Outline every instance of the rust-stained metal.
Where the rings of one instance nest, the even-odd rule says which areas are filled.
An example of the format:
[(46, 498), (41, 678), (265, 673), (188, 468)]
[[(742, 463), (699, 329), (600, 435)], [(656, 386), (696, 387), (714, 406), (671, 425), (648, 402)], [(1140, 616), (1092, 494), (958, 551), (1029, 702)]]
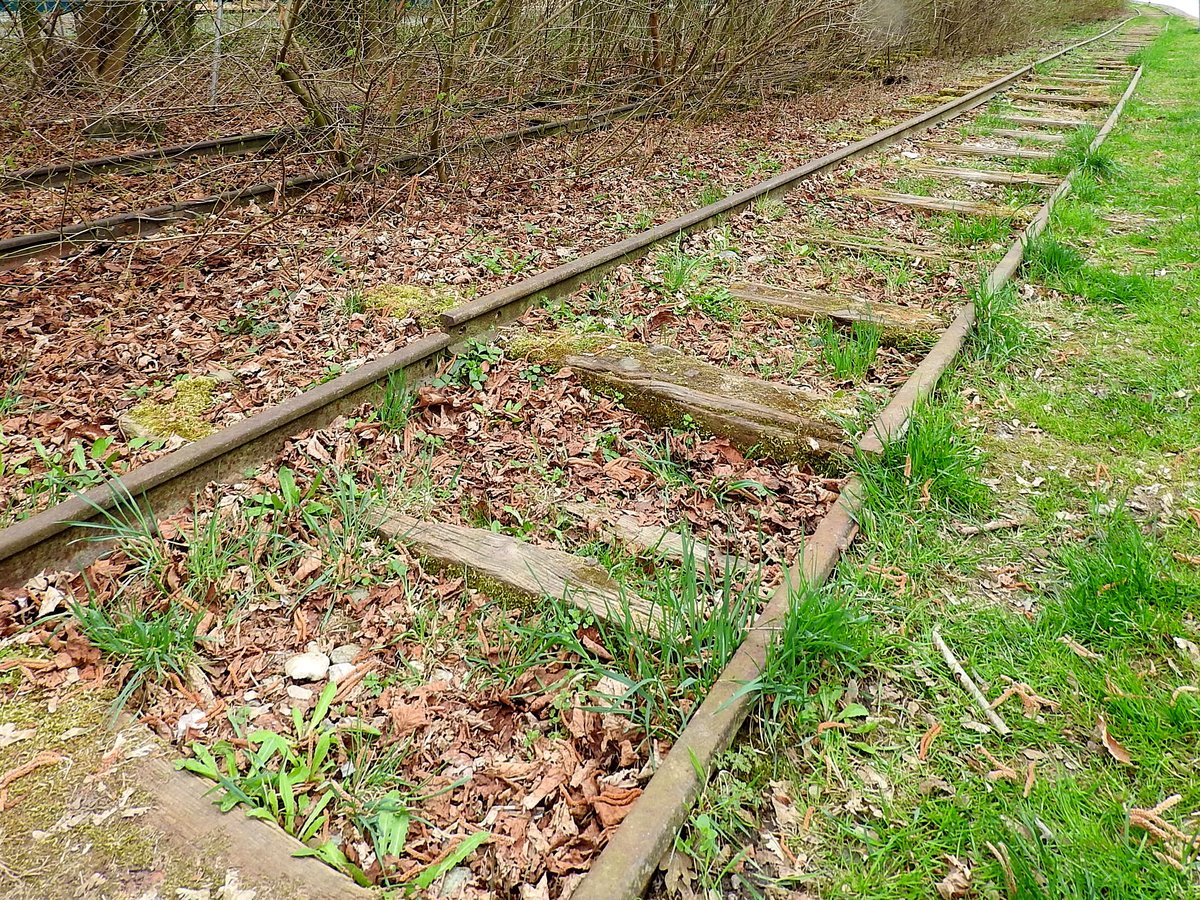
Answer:
[(130, 153), (98, 157), (14, 171), (0, 178), (0, 191), (14, 191), (29, 188), (53, 187), (69, 183), (81, 183), (104, 174), (127, 172), (142, 172), (152, 167), (195, 156), (230, 156), (272, 152), (284, 145), (294, 135), (289, 131), (277, 130), (244, 134), (234, 136), (160, 147)]

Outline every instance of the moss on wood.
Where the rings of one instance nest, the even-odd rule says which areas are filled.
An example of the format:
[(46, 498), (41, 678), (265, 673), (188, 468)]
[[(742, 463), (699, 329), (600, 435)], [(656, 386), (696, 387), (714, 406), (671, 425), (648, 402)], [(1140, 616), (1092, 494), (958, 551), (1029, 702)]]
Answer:
[(574, 335), (562, 332), (545, 332), (524, 338), (514, 354), (543, 362), (572, 367), (593, 390), (618, 396), (624, 405), (656, 425), (671, 427), (697, 427), (773, 458), (790, 458), (845, 449), (846, 433), (830, 414), (830, 399), (785, 385), (743, 375), (665, 347), (651, 347), (626, 341), (611, 335)]

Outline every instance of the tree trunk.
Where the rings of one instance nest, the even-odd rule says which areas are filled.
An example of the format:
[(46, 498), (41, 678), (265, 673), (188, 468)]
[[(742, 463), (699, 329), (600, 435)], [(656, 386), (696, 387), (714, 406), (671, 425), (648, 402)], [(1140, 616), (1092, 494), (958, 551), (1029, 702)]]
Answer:
[(79, 69), (89, 78), (110, 85), (116, 83), (124, 72), (129, 56), (129, 50), (135, 35), (141, 10), (140, 0), (88, 0), (79, 15), (78, 58)]
[(651, 0), (651, 4), (647, 22), (651, 45), (651, 56), (650, 65), (653, 72), (655, 85), (660, 88), (666, 85), (661, 42), (659, 8), (657, 0)]
[(34, 74), (40, 74), (45, 63), (46, 40), (43, 33), (41, 16), (37, 7), (37, 0), (17, 0), (17, 11), (22, 39), (25, 47), (27, 62)]

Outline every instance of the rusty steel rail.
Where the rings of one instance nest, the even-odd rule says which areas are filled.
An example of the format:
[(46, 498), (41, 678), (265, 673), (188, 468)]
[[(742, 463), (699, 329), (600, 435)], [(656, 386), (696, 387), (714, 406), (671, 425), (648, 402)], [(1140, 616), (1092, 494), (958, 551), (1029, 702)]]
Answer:
[[(9, 192), (31, 188), (46, 188), (86, 182), (101, 175), (122, 173), (137, 174), (193, 156), (233, 156), (274, 152), (295, 138), (320, 135), (319, 130), (302, 130), (282, 128), (150, 148), (138, 151), (76, 160), (0, 173), (0, 191)], [(515, 104), (506, 102), (505, 95), (497, 96), (458, 107), (459, 119), (478, 119), (487, 113), (550, 110), (558, 106), (579, 105), (579, 99), (552, 95), (531, 98)], [(600, 83), (600, 87), (621, 88), (620, 80), (608, 79)], [(406, 124), (416, 121), (417, 116), (411, 114), (400, 122)]]
[[(573, 900), (632, 900), (641, 896), (699, 795), (716, 756), (730, 746), (756, 701), (744, 688), (762, 672), (770, 648), (785, 623), (795, 591), (800, 588), (817, 589), (828, 579), (843, 551), (850, 546), (857, 531), (856, 519), (862, 507), (861, 480), (853, 475), (805, 545), (799, 560), (791, 567), (748, 634), (625, 819), (573, 895)], [(967, 302), (859, 443), (860, 450), (878, 453), (890, 441), (903, 435), (915, 406), (932, 391), (943, 374), (952, 366), (976, 319), (973, 303)], [(1045, 228), (1055, 204), (1070, 190), (1073, 172), (1059, 185), (989, 276), (986, 288), (996, 291), (1011, 279), (1020, 267), (1027, 244)], [(1140, 66), (1090, 147), (1095, 150), (1108, 135), (1137, 86), (1142, 72)]]
[[(652, 246), (704, 227), (767, 196), (783, 193), (803, 181), (976, 108), (1030, 73), (1036, 66), (1108, 37), (1128, 23), (1128, 19), (1098, 35), (1076, 43), (895, 126), (710, 205), (445, 312), (442, 333), (426, 336), (403, 348), (181, 448), (92, 489), (0, 530), (0, 585), (18, 585), (44, 569), (77, 569), (104, 553), (104, 542), (84, 540), (96, 534), (89, 526), (133, 499), (166, 516), (184, 507), (198, 487), (240, 475), (247, 469), (268, 462), (294, 433), (324, 426), (364, 402), (376, 398), (390, 375), (403, 372), (412, 385), (432, 376), (439, 364), (467, 338), (514, 319), (540, 300), (564, 296), (583, 280), (599, 276), (619, 263), (644, 256)], [(566, 130), (564, 123), (552, 123), (540, 128)], [(144, 224), (139, 220), (127, 223), (131, 232)], [(622, 108), (636, 113), (636, 103)]]
[(362, 166), (346, 170), (326, 170), (282, 181), (262, 182), (201, 198), (119, 213), (108, 217), (0, 240), (0, 270), (11, 268), (26, 260), (47, 255), (66, 255), (74, 248), (90, 244), (151, 234), (172, 223), (216, 213), (224, 209), (279, 195), (290, 195), (351, 179), (369, 177), (382, 170), (404, 173), (414, 173), (429, 170), (440, 158), (514, 146), (562, 133), (579, 134), (606, 127), (623, 118), (652, 115), (655, 109), (641, 102), (632, 102), (595, 113), (531, 125), (449, 148), (443, 153), (412, 153), (393, 157), (380, 165)]
[(276, 130), (243, 134), (181, 144), (156, 147), (140, 151), (71, 161), (52, 165), (22, 169), (0, 176), (0, 191), (10, 192), (30, 188), (45, 188), (84, 182), (106, 174), (138, 172), (194, 156), (232, 156), (275, 152), (297, 133), (284, 130)]

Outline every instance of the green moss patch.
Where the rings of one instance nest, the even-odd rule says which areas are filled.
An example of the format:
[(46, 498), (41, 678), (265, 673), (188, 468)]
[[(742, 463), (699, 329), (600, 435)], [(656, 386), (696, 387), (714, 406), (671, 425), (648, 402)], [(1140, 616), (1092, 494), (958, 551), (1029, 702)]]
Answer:
[[(154, 840), (140, 829), (136, 819), (106, 812), (119, 803), (121, 777), (113, 775), (105, 787), (88, 783), (87, 778), (103, 766), (102, 758), (115, 739), (108, 723), (111, 695), (80, 690), (51, 703), (43, 692), (0, 697), (0, 723), (32, 734), (0, 750), (0, 769), (11, 770), (44, 754), (53, 754), (62, 760), (39, 768), (11, 783), (7, 807), (0, 819), (0, 863), (17, 879), (17, 892), (5, 896), (56, 898), (76, 897), (76, 883), (99, 871), (107, 883), (96, 886), (96, 897), (118, 896), (120, 881), (134, 873), (154, 871), (158, 864)], [(136, 808), (145, 802), (142, 796), (131, 796), (125, 805)]]
[(616, 336), (599, 332), (585, 333), (558, 330), (554, 331), (523, 331), (513, 334), (502, 342), (508, 357), (562, 366), (568, 356), (583, 353), (595, 353), (618, 340)]
[(174, 385), (175, 395), (173, 399), (164, 402), (146, 401), (135, 406), (126, 417), (135, 430), (148, 437), (165, 438), (177, 436), (186, 440), (195, 440), (210, 434), (215, 430), (212, 424), (204, 419), (203, 415), (212, 405), (216, 380), (207, 377), (183, 378)]
[(398, 318), (411, 318), (424, 328), (434, 328), (440, 324), (440, 314), (460, 302), (457, 294), (447, 288), (416, 285), (380, 285), (369, 289), (362, 295), (365, 309), (377, 311)]

